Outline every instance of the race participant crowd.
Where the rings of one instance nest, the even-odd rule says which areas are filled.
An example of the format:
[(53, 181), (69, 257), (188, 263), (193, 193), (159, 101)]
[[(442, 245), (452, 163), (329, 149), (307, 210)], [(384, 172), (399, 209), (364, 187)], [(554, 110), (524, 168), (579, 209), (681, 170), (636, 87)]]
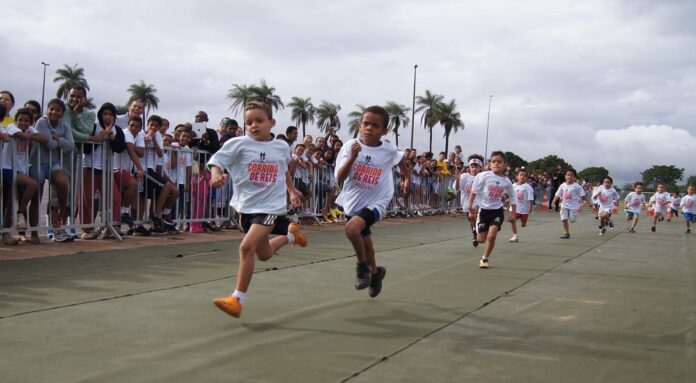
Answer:
[[(82, 86), (71, 89), (66, 103), (58, 99), (49, 100), (45, 112), (37, 101), (29, 100), (16, 109), (14, 97), (10, 91), (0, 91), (0, 110), (2, 117), (2, 207), (3, 243), (11, 245), (21, 242), (41, 243), (40, 228), (45, 230), (48, 238), (60, 242), (82, 239), (113, 238), (114, 234), (135, 235), (216, 231), (238, 225), (228, 204), (233, 192), (231, 180), (218, 189), (210, 187), (210, 173), (206, 166), (207, 160), (231, 138), (243, 136), (244, 129), (233, 119), (224, 117), (216, 129), (208, 128), (208, 114), (199, 110), (192, 121), (171, 126), (167, 119), (153, 114), (143, 121), (144, 103), (140, 100), (130, 101), (127, 114), (117, 115), (114, 105), (106, 103), (95, 112), (85, 108), (88, 93)], [(420, 153), (414, 147), (403, 150), (405, 165), (411, 175), (410, 189), (402, 193), (397, 187), (386, 214), (406, 216), (454, 213), (466, 208), (466, 199), (477, 169), (490, 169), (490, 162), (477, 155), (465, 156), (458, 144), (451, 153)], [(345, 222), (345, 212), (335, 201), (341, 189), (334, 176), (336, 161), (343, 142), (332, 128), (324, 136), (299, 138), (297, 127), (290, 126), (273, 138), (287, 142), (291, 149), (291, 177), (302, 203), (289, 211), (302, 223)], [(562, 211), (555, 196), (567, 181), (567, 174), (559, 167), (550, 173), (528, 174), (525, 169), (513, 169), (506, 165), (502, 174), (514, 183), (519, 199), (526, 201), (520, 214), (521, 226), (525, 225), (529, 213), (543, 204), (550, 210)], [(689, 215), (689, 197), (682, 202), (679, 194), (667, 195), (659, 190), (650, 202), (654, 230), (663, 215), (676, 216), (682, 208)], [(642, 205), (640, 185), (635, 190), (625, 202)], [(600, 188), (579, 180), (578, 184), (589, 197)], [(628, 230), (635, 231), (637, 220), (635, 204), (626, 208), (630, 219), (636, 220)], [(600, 232), (614, 222), (599, 212)], [(46, 183), (49, 189), (44, 212), (39, 211)], [(396, 166), (393, 171), (396, 186), (404, 177)], [(513, 235), (511, 241), (517, 241), (517, 220), (511, 220)], [(104, 166), (112, 168), (113, 177), (102, 177)], [(616, 202), (618, 196), (598, 196)], [(107, 222), (113, 223), (115, 233), (107, 229)], [(594, 199), (593, 204), (598, 212), (602, 207)]]

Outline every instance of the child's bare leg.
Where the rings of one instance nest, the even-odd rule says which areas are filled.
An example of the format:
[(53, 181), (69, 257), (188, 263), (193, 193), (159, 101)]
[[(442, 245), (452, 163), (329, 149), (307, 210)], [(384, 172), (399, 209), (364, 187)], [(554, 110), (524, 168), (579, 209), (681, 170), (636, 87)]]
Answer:
[(483, 255), (483, 258), (488, 258), (492, 252), (495, 246), (496, 237), (499, 230), (498, 226), (490, 226), (487, 235), (487, 239)]
[(30, 201), (38, 190), (38, 183), (33, 179), (23, 174), (17, 174), (17, 182), (20, 186), (24, 187), (24, 192), (21, 197), (19, 201), (19, 209), (22, 213), (26, 215), (26, 210), (28, 205)]
[(364, 245), (365, 257), (371, 268), (371, 273), (374, 274), (378, 273), (375, 252), (372, 240), (370, 235), (362, 236)]
[(563, 228), (565, 233), (568, 234), (569, 232), (569, 223), (567, 219), (563, 220), (562, 219)]
[(346, 224), (344, 230), (355, 251), (358, 263), (362, 263), (366, 262), (365, 242), (363, 237), (361, 233), (366, 227), (366, 223), (364, 219), (358, 216), (353, 216)]
[(517, 230), (516, 219), (511, 219), (510, 222), (513, 235), (517, 235)]
[[(273, 227), (256, 224), (252, 224), (241, 243), (239, 248), (240, 260), (236, 286), (236, 290), (246, 293), (248, 289), (254, 270), (255, 259), (257, 252), (269, 259), (273, 252), (268, 239)], [(267, 255), (270, 251), (270, 256)]]

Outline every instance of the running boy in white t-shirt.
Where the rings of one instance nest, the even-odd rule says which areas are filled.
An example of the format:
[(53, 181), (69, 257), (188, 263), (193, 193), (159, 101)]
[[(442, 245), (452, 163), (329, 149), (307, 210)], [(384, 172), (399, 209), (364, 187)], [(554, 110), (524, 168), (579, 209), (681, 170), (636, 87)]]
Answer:
[[(455, 189), (460, 191), (460, 203), (463, 209), (467, 208), (475, 176), (481, 172), (483, 166), (484, 160), (483, 156), (477, 154), (473, 154), (468, 157), (468, 171), (461, 174), (456, 180)], [(475, 215), (465, 214), (468, 220), (472, 231), (472, 243), (473, 247), (477, 247), (479, 243), (478, 244), (476, 229), (476, 223), (475, 218), (478, 213), (478, 205), (475, 200), (473, 207), (476, 211)]]
[(629, 228), (629, 233), (635, 233), (635, 228), (639, 220), (640, 215), (642, 207), (645, 203), (645, 197), (642, 193), (643, 189), (643, 182), (635, 182), (633, 186), (634, 186), (634, 191), (628, 194), (625, 199), (624, 204), (624, 208), (627, 216), (627, 220), (632, 222)]
[(336, 159), (335, 176), (337, 183), (343, 182), (343, 188), (336, 201), (338, 205), (343, 207), (348, 221), (345, 226), (345, 232), (355, 251), (357, 259), (355, 288), (359, 290), (369, 287), (368, 293), (370, 297), (376, 297), (380, 293), (386, 270), (383, 266), (377, 266), (370, 228), (386, 214), (386, 209), (394, 194), (393, 167), (399, 164), (404, 180), (402, 185), (405, 194), (410, 189), (411, 173), (402, 154), (394, 145), (381, 139), (388, 131), (389, 114), (381, 106), (372, 106), (364, 109), (360, 123), (360, 138), (348, 141), (341, 149)]
[(566, 239), (570, 238), (569, 229), (569, 223), (574, 223), (577, 218), (577, 213), (580, 207), (581, 202), (583, 199), (587, 201), (588, 206), (592, 207), (592, 202), (585, 193), (583, 188), (576, 182), (577, 174), (574, 169), (568, 169), (565, 175), (566, 182), (560, 185), (552, 201), (554, 205), (559, 200), (561, 200), (561, 211), (560, 213), (564, 231), (564, 234), (559, 238)]
[[(270, 259), (278, 249), (287, 244), (297, 244), (303, 247), (308, 244), (298, 225), (290, 224), (287, 215), (286, 192), (293, 206), (299, 206), (301, 201), (293, 186), (289, 170), (291, 159), (289, 146), (283, 141), (272, 139), (271, 130), (276, 122), (272, 117), (272, 109), (264, 103), (252, 101), (245, 108), (244, 116), (247, 135), (230, 139), (212, 156), (207, 165), (211, 171), (210, 186), (218, 188), (225, 184), (229, 176), (234, 182), (234, 192), (229, 205), (241, 214), (241, 223), (246, 233), (239, 247), (240, 259), (236, 287), (232, 295), (214, 300), (215, 305), (221, 310), (234, 317), (240, 317), (254, 270), (255, 257), (262, 261)], [(278, 235), (269, 240), (271, 234)]]
[[(494, 248), (497, 234), (504, 222), (503, 199), (505, 192), (509, 196), (511, 209), (509, 216), (512, 220), (517, 219), (516, 207), (517, 203), (515, 193), (511, 182), (505, 175), (508, 164), (505, 154), (500, 151), (496, 151), (491, 154), (489, 162), (491, 170), (482, 172), (475, 176), (467, 207), (471, 218), (476, 217), (477, 241), (486, 244), (482, 257), (479, 263), (479, 268), (489, 268), (489, 258)], [(479, 206), (478, 212), (475, 207), (476, 202)]]
[(690, 228), (692, 223), (696, 223), (696, 187), (693, 185), (689, 185), (687, 189), (687, 194), (681, 200), (681, 205), (687, 229), (686, 230), (687, 234), (691, 232)]
[(656, 232), (656, 225), (658, 221), (662, 221), (667, 211), (668, 206), (670, 199), (670, 194), (665, 191), (665, 187), (663, 183), (657, 183), (657, 190), (650, 199), (648, 203), (648, 207), (653, 209), (654, 214), (651, 229), (652, 232)]
[(599, 204), (598, 215), (600, 218), (599, 235), (604, 235), (606, 232), (606, 228), (609, 224), (611, 215), (613, 211), (618, 205), (620, 197), (619, 193), (613, 188), (613, 179), (607, 175), (603, 181), (602, 185), (595, 189), (591, 198)]
[(672, 217), (678, 217), (679, 215), (679, 210), (681, 203), (681, 197), (679, 192), (675, 192), (674, 194), (673, 192), (670, 201), (669, 209), (667, 215), (667, 222), (670, 222)]
[[(534, 201), (534, 191), (527, 181), (528, 177), (527, 171), (524, 169), (520, 169), (517, 174), (517, 182), (513, 186), (517, 202), (517, 216), (521, 222), (521, 226), (525, 228), (529, 215), (533, 211)], [(509, 241), (512, 242), (518, 242), (517, 227), (516, 223), (517, 219), (513, 219), (510, 216), (509, 221), (510, 221), (513, 234)]]

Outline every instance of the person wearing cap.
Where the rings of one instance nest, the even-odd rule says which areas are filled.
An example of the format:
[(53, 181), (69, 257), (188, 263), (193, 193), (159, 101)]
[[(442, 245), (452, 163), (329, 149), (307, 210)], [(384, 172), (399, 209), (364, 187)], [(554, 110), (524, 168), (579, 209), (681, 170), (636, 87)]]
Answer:
[(219, 136), (220, 146), (221, 146), (229, 139), (237, 136), (237, 132), (239, 127), (237, 121), (228, 117), (226, 117), (221, 120), (218, 130), (220, 137)]

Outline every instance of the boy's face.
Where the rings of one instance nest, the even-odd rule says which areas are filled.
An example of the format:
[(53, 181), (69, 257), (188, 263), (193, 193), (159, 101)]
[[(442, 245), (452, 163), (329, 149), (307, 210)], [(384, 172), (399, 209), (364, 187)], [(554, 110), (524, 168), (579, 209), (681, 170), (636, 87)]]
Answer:
[(328, 161), (332, 160), (334, 155), (334, 152), (331, 150), (327, 150), (324, 154), (323, 158)]
[(142, 102), (138, 101), (133, 101), (130, 106), (128, 110), (128, 114), (131, 116), (141, 116), (143, 113), (144, 109), (144, 105)]
[(128, 128), (132, 135), (135, 136), (139, 133), (141, 129), (141, 125), (138, 121), (132, 120), (130, 122), (129, 120)]
[(695, 191), (696, 193), (696, 188), (692, 187), (694, 186), (689, 186), (687, 190), (687, 192), (689, 195), (693, 195), (694, 193)]
[(302, 146), (296, 146), (295, 149), (295, 153), (297, 156), (301, 156), (304, 152), (305, 148)]
[(518, 172), (518, 173), (516, 178), (518, 183), (522, 184), (526, 182), (527, 180), (527, 173), (522, 171)]
[(31, 119), (29, 116), (25, 114), (20, 114), (22, 115), (19, 115), (15, 123), (18, 128), (22, 130), (26, 130), (31, 124)]
[(576, 178), (575, 174), (573, 172), (569, 171), (567, 171), (565, 175), (565, 178), (566, 182), (570, 183), (574, 183)]
[(182, 147), (183, 146), (187, 146), (191, 140), (191, 133), (189, 132), (183, 132), (180, 134), (179, 141)]
[(165, 134), (167, 131), (169, 127), (169, 123), (167, 121), (163, 121), (159, 129), (160, 133)]
[(37, 108), (30, 104), (25, 104), (24, 107), (32, 111), (34, 121), (37, 121), (41, 116)]
[(148, 132), (153, 131), (159, 131), (160, 126), (156, 121), (152, 120), (147, 123), (147, 128)]
[(609, 179), (605, 179), (603, 182), (603, 185), (606, 189), (610, 189), (612, 187), (612, 183)]
[(470, 164), (469, 167), (469, 174), (474, 175), (475, 175), (481, 172), (481, 166), (477, 164)]
[(384, 121), (380, 115), (370, 112), (364, 112), (361, 118), (360, 129), (361, 140), (367, 145), (377, 145), (380, 141), (382, 136), (388, 132)]
[(657, 186), (657, 191), (660, 193), (664, 192), (665, 188), (664, 185), (661, 184)]
[(114, 124), (115, 120), (115, 117), (111, 111), (112, 110), (104, 109), (102, 113), (102, 120), (105, 128), (106, 127), (110, 127)]
[(318, 137), (316, 140), (316, 145), (323, 148), (325, 145), (325, 138), (323, 137)]
[(62, 118), (64, 113), (62, 108), (59, 105), (55, 104), (51, 104), (50, 106), (49, 104), (47, 116), (49, 120), (51, 123), (55, 123)]
[(314, 154), (316, 150), (315, 148), (310, 146), (306, 148), (307, 155), (310, 156), (314, 155)]
[(641, 194), (643, 190), (643, 186), (641, 185), (636, 185), (634, 190), (637, 194)]
[(303, 138), (303, 144), (308, 145), (312, 143), (313, 137), (310, 135), (308, 135)]
[(263, 109), (257, 108), (255, 109), (250, 109), (245, 112), (245, 123), (248, 135), (252, 138), (256, 140), (266, 141), (271, 139), (270, 133), (276, 122), (274, 119), (269, 118), (268, 114)]
[(84, 103), (86, 100), (86, 98), (82, 90), (76, 89), (72, 89), (69, 91), (68, 100), (68, 105), (70, 108), (74, 108), (80, 104)]
[(440, 153), (438, 157), (440, 161), (444, 161), (445, 159), (446, 158), (444, 153)]
[(14, 105), (10, 96), (6, 93), (0, 93), (0, 104), (2, 104), (6, 108), (8, 115)]
[(171, 146), (173, 140), (171, 136), (165, 136), (163, 139), (163, 144), (166, 146)]
[(499, 156), (495, 156), (490, 159), (490, 170), (497, 174), (501, 174), (504, 173), (507, 168), (507, 164), (503, 158)]
[(457, 146), (455, 148), (455, 152), (457, 153), (461, 153), (462, 150), (461, 147)]

